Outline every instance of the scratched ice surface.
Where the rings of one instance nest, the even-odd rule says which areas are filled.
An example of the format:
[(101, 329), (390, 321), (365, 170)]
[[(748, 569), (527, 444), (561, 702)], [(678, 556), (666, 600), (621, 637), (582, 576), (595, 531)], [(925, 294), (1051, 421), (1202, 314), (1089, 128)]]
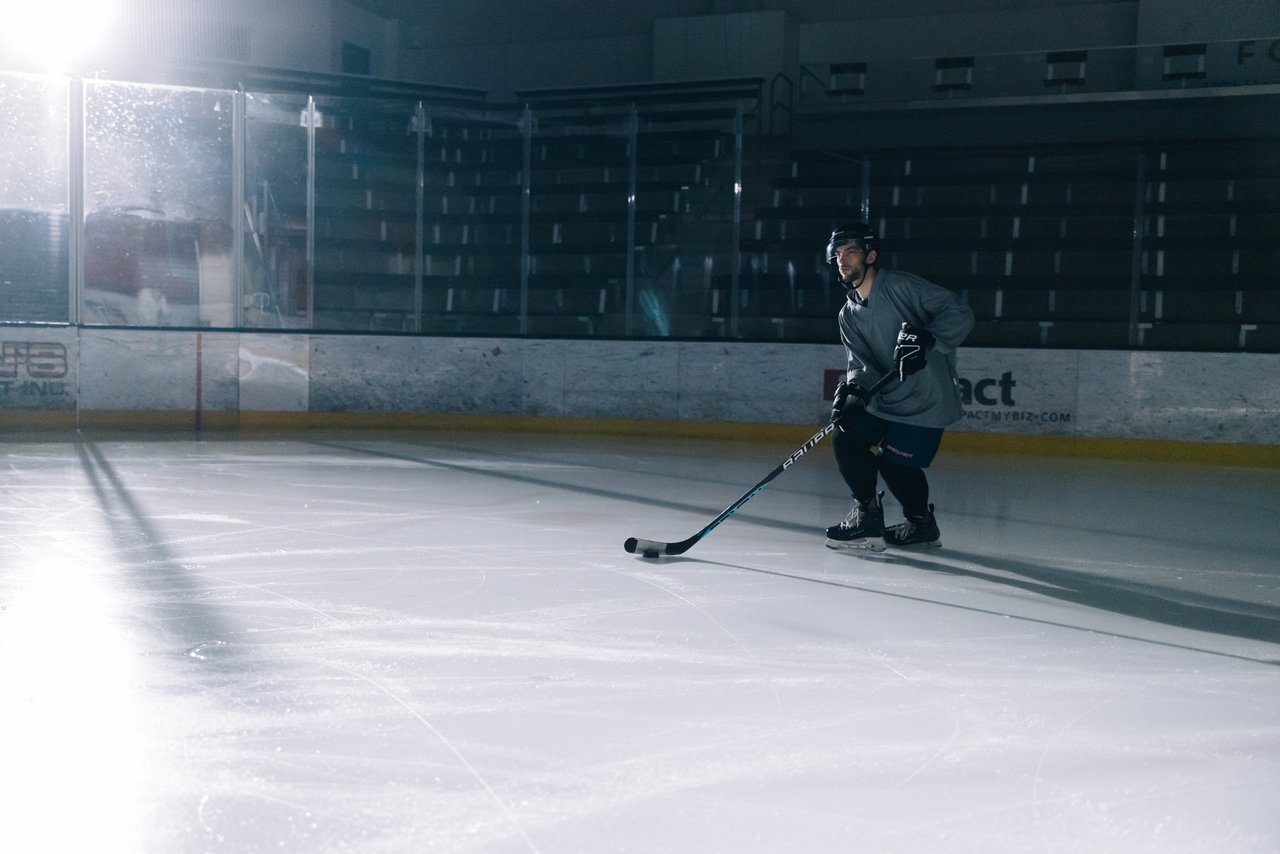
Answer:
[(805, 457), (683, 557), (649, 561), (622, 551), (627, 536), (676, 541), (693, 534), (791, 452), (775, 445), (580, 437), (367, 433), (217, 438), (127, 436), (0, 441), (0, 850), (8, 852), (985, 852), (1276, 852), (1280, 843), (1280, 470), (942, 455), (933, 476), (944, 549), (869, 560), (824, 549), (820, 532), (848, 509), (825, 445)]

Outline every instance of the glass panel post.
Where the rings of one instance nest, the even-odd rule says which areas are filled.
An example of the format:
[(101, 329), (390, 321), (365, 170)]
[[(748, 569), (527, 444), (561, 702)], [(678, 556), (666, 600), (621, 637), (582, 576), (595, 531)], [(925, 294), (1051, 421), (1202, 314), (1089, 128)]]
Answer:
[(245, 321), (245, 312), (247, 275), (245, 260), (245, 219), (249, 214), (246, 204), (245, 182), (246, 178), (246, 100), (244, 91), (237, 91), (232, 96), (232, 222), (237, 224), (232, 230), (233, 292), (236, 296), (233, 305), (233, 323), (236, 328), (243, 328)]
[(322, 120), (316, 108), (314, 96), (308, 96), (306, 109), (301, 119), (306, 130), (307, 157), (306, 174), (306, 238), (305, 261), (306, 311), (306, 328), (313, 329), (315, 321), (315, 277), (316, 243), (315, 226), (316, 216), (316, 129), (318, 122)]
[(415, 232), (414, 243), (414, 276), (413, 329), (420, 334), (423, 330), (423, 319), (425, 244), (425, 140), (429, 127), (429, 120), (423, 102), (419, 101), (416, 105), (412, 128), (416, 136)]
[(76, 79), (70, 83), (68, 94), (68, 138), (67, 146), (69, 169), (67, 191), (68, 217), (67, 223), (68, 275), (67, 281), (68, 293), (67, 318), (70, 323), (78, 325), (83, 322), (84, 256), (85, 210), (85, 134), (84, 89), (82, 80)]
[(743, 141), (743, 112), (741, 103), (736, 105), (733, 127), (734, 139), (734, 172), (731, 232), (731, 277), (730, 290), (729, 334), (733, 339), (739, 336), (739, 310), (741, 290), (742, 259), (741, 254), (741, 212)]
[(1141, 345), (1142, 339), (1140, 324), (1143, 236), (1145, 220), (1145, 204), (1147, 177), (1147, 161), (1145, 153), (1139, 152), (1136, 159), (1133, 222), (1130, 280), (1129, 331), (1129, 346), (1136, 348)]
[(526, 104), (520, 120), (519, 127), (522, 137), (521, 233), (520, 276), (519, 286), (520, 294), (519, 328), (522, 335), (528, 331), (529, 309), (529, 281), (531, 254), (530, 234), (531, 224), (531, 195), (532, 145), (533, 135), (536, 129), (536, 120), (529, 105)]
[(636, 213), (637, 197), (638, 147), (639, 116), (637, 107), (633, 104), (627, 120), (626, 130), (628, 137), (628, 193), (626, 210), (627, 214), (625, 281), (626, 306), (625, 311), (625, 333), (628, 337), (634, 334), (635, 279)]

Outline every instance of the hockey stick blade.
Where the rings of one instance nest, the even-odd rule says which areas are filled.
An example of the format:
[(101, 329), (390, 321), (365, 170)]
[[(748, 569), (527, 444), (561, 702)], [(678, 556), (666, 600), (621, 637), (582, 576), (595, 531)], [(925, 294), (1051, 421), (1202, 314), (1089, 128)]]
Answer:
[(638, 553), (647, 558), (654, 558), (665, 555), (679, 554), (686, 550), (692, 543), (687, 541), (673, 544), (632, 537), (627, 539), (624, 543), (624, 549), (629, 553)]
[[(644, 558), (655, 558), (682, 554), (694, 545), (735, 512), (773, 480), (837, 428), (834, 421), (827, 424), (760, 481), (721, 513), (699, 532), (682, 541), (671, 543), (632, 537), (625, 540), (623, 546), (625, 551), (632, 554), (638, 553)], [(896, 372), (890, 371), (880, 378), (868, 391), (868, 398), (878, 392), (892, 379), (896, 378)]]

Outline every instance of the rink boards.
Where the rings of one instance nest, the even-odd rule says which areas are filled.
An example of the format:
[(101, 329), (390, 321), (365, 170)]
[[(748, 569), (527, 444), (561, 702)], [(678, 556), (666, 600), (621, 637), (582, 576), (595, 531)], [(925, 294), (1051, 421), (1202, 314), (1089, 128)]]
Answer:
[[(738, 342), (558, 340), (139, 330), (50, 326), (0, 328), (0, 429), (37, 429), (82, 426), (231, 428), (264, 424), (301, 427), (335, 423), (406, 423), (414, 417), (577, 419), (690, 427), (703, 424), (816, 425), (827, 415), (830, 390), (845, 365), (840, 346)], [(961, 348), (958, 361), (966, 415), (952, 433), (1280, 445), (1280, 358), (1275, 355)]]

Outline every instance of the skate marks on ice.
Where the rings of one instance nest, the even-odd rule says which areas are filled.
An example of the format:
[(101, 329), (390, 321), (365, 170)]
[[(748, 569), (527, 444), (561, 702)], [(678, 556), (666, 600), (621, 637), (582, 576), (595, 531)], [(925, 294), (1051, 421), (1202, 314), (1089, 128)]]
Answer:
[[(914, 566), (868, 565), (861, 580), (847, 573), (859, 563), (833, 559), (821, 565), (779, 567), (777, 562), (729, 561), (682, 557), (646, 565), (646, 581), (673, 587), (735, 630), (735, 636), (759, 649), (707, 594), (773, 589), (773, 603), (762, 597), (756, 610), (757, 635), (765, 628), (806, 626), (791, 665), (805, 671), (805, 661), (825, 660), (834, 667), (827, 679), (856, 674), (832, 750), (846, 784), (875, 775), (885, 788), (861, 791), (838, 807), (866, 850), (928, 850), (928, 839), (945, 851), (1085, 850), (1142, 852), (1199, 850), (1216, 833), (1208, 825), (1222, 821), (1221, 850), (1267, 851), (1266, 811), (1273, 774), (1269, 760), (1243, 759), (1236, 746), (1241, 737), (1260, 746), (1275, 729), (1275, 715), (1250, 706), (1275, 688), (1276, 675), (1264, 660), (1134, 633), (1133, 619), (1113, 620), (1110, 631), (1089, 626), (1078, 607), (1065, 602), (1054, 612), (1017, 588), (1010, 602), (1006, 590), (962, 575), (937, 576)], [(891, 711), (888, 687), (873, 671), (878, 667), (914, 689), (910, 707), (896, 709), (897, 720), (918, 734), (908, 755), (900, 733), (878, 728), (874, 715)], [(789, 714), (795, 716), (796, 685), (780, 671), (773, 673)], [(894, 592), (904, 574), (916, 593)], [(791, 598), (807, 603), (803, 615), (789, 606)], [(780, 580), (771, 586), (734, 577)], [(1148, 764), (1165, 770), (1144, 777)], [(1239, 690), (1250, 700), (1227, 699)], [(796, 643), (800, 634), (776, 639)]]
[[(945, 547), (941, 549), (887, 549), (882, 552), (836, 552), (841, 558), (853, 557), (870, 564), (884, 564), (927, 574), (912, 587), (928, 589), (928, 575), (973, 580), (1030, 594), (1035, 597), (1079, 607), (1052, 620), (1026, 613), (1018, 617), (1065, 626), (1074, 625), (1060, 621), (1077, 613), (1079, 629), (1103, 632), (1132, 639), (1171, 644), (1172, 635), (1161, 635), (1159, 639), (1140, 637), (1132, 633), (1145, 624), (1267, 644), (1280, 644), (1280, 609), (1267, 603), (1211, 594), (1109, 574), (1106, 566), (1084, 560), (1072, 568), (1020, 557), (980, 554)], [(1181, 635), (1175, 646), (1280, 666), (1280, 656), (1261, 648), (1246, 654), (1212, 650), (1199, 644), (1206, 639), (1193, 640)], [(966, 606), (940, 598), (927, 600), (952, 607)], [(1116, 624), (1105, 615), (1140, 621)], [(843, 586), (843, 582), (794, 576)], [(1164, 567), (1149, 567), (1158, 578)], [(1092, 611), (1103, 616), (1101, 620), (1088, 617)], [(1002, 611), (988, 611), (1003, 616), (1016, 616)], [(889, 592), (858, 587), (869, 592)]]
[[(130, 852), (233, 850), (673, 851), (1009, 852), (1033, 849), (1147, 852), (1275, 851), (1276, 671), (1242, 655), (1264, 644), (1187, 629), (1213, 620), (1183, 613), (1167, 624), (1127, 616), (1144, 603), (1103, 601), (1155, 570), (1060, 559), (987, 556), (962, 525), (947, 549), (856, 562), (822, 548), (810, 525), (824, 490), (806, 489), (802, 471), (689, 555), (645, 563), (619, 554), (609, 514), (631, 529), (697, 528), (754, 463), (736, 459), (677, 488), (635, 490), (626, 453), (594, 454), (560, 444), (518, 461), (502, 436), (448, 454), (422, 444), (366, 442), (373, 449), (465, 466), (450, 471), (358, 452), (316, 452), (308, 442), (99, 446), (111, 468), (94, 461), (98, 492), (80, 479), (81, 516), (8, 537), (34, 569), (54, 550), (77, 546), (67, 572), (97, 560), (94, 580), (122, 615), (143, 615), (138, 631), (98, 636), (95, 648), (136, 668), (83, 719), (89, 693), (71, 694), (40, 745), (51, 749), (76, 734), (72, 751), (32, 757), (32, 768), (76, 767), (75, 759), (108, 752), (118, 797), (94, 805), (90, 788), (51, 774), (61, 824), (92, 825), (101, 839), (129, 840), (120, 816), (140, 819)], [(636, 491), (676, 498), (682, 512), (635, 518), (651, 503)], [(1217, 600), (1196, 605), (1228, 613), (1244, 587), (1206, 588)], [(89, 584), (49, 592), (58, 611), (78, 606)], [(0, 848), (24, 848), (10, 826), (0, 828)], [(49, 689), (36, 665), (24, 698)], [(1076, 556), (1077, 526), (1055, 553)], [(1152, 583), (1149, 597), (1184, 600)]]

